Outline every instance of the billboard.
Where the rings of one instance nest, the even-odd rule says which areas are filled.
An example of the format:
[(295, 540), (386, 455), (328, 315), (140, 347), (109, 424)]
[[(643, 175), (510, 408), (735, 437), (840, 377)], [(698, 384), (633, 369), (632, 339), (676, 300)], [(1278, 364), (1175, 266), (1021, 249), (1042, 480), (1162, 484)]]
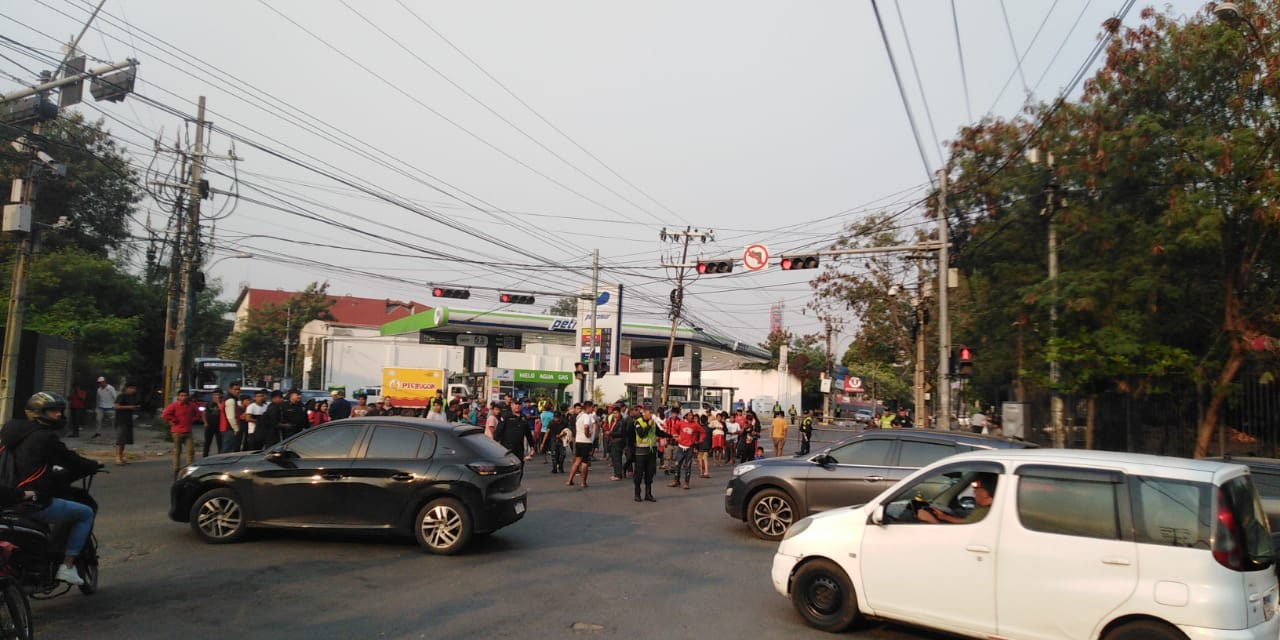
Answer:
[(579, 290), (579, 311), (577, 321), (582, 362), (587, 362), (591, 353), (591, 332), (593, 313), (597, 335), (596, 353), (598, 358), (607, 363), (609, 371), (619, 372), (619, 356), (621, 344), (622, 285), (600, 285), (594, 295), (588, 286)]
[(390, 401), (394, 407), (426, 408), (436, 395), (444, 390), (444, 375), (442, 369), (429, 369), (389, 367), (383, 369), (382, 393), (383, 401)]

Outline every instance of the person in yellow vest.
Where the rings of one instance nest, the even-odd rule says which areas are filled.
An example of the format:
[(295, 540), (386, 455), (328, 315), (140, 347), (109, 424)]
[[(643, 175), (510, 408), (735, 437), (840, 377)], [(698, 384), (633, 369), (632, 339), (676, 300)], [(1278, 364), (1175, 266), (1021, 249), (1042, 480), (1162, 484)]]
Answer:
[(805, 415), (800, 424), (800, 435), (801, 441), (799, 455), (807, 455), (810, 451), (812, 433), (814, 426), (814, 410), (810, 409)]
[(892, 421), (893, 423), (894, 415), (887, 407), (880, 418), (880, 425), (881, 429), (889, 429), (893, 428)]
[(642, 502), (641, 491), (642, 481), (645, 489), (643, 501), (657, 502), (652, 493), (652, 485), (657, 467), (657, 442), (659, 437), (672, 437), (661, 428), (661, 422), (653, 416), (651, 408), (645, 406), (641, 415), (634, 420), (623, 423), (625, 441), (631, 445), (633, 450), (634, 470), (633, 476), (634, 484), (634, 501)]

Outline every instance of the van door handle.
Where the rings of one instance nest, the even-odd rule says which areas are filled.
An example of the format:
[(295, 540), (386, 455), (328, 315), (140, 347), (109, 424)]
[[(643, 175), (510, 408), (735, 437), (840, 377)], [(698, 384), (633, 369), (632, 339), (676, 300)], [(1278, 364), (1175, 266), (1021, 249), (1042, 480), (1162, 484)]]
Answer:
[(879, 482), (884, 480), (884, 476), (878, 475), (869, 475), (864, 478), (865, 481), (870, 482)]
[(990, 546), (976, 544), (966, 545), (965, 550), (968, 551), (978, 553), (990, 553), (991, 551)]
[(1123, 566), (1127, 566), (1131, 565), (1131, 561), (1129, 558), (1114, 556), (1106, 556), (1101, 559), (1102, 563), (1112, 565)]

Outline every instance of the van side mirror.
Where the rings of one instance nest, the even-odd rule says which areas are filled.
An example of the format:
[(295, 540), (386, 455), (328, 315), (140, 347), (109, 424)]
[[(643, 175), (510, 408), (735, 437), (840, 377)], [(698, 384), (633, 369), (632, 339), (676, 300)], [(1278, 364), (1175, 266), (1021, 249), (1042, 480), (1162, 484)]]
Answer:
[(876, 506), (870, 517), (870, 522), (877, 525), (882, 525), (885, 517), (885, 508), (882, 504)]

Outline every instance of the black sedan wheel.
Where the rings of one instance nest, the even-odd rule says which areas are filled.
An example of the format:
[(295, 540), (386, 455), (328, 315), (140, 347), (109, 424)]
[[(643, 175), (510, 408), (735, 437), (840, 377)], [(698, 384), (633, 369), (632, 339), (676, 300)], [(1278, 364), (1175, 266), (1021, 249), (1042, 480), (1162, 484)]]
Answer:
[(469, 512), (461, 502), (452, 498), (438, 498), (426, 504), (419, 512), (416, 521), (415, 533), (418, 543), (428, 552), (443, 555), (455, 554), (462, 550), (473, 535), (473, 526)]
[(807, 623), (820, 630), (837, 633), (845, 631), (857, 621), (860, 615), (851, 581), (841, 568), (830, 560), (818, 559), (807, 562), (798, 569), (792, 581), (791, 598), (793, 605)]
[(206, 542), (216, 544), (236, 542), (243, 538), (247, 529), (245, 513), (240, 499), (234, 491), (224, 488), (219, 488), (204, 493), (193, 504), (190, 514), (190, 524), (194, 532)]
[(753, 496), (748, 505), (748, 523), (752, 532), (761, 539), (773, 541), (780, 540), (796, 519), (795, 509), (791, 499), (785, 492), (777, 489), (766, 489)]

